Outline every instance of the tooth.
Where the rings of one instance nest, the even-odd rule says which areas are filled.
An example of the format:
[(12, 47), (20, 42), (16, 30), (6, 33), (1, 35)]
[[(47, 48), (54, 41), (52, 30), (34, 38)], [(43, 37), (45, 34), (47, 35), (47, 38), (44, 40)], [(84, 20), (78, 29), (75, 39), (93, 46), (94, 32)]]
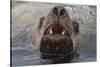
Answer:
[(52, 33), (52, 29), (51, 27), (49, 33), (52, 34), (53, 32)]
[(65, 34), (65, 30), (62, 30), (64, 31), (60, 34), (64, 35)]

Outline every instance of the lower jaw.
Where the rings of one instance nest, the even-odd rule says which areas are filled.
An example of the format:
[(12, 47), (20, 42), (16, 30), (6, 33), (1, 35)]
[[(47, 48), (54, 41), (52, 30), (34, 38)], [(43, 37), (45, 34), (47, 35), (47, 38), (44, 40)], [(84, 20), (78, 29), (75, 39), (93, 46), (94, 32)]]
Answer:
[[(43, 36), (43, 38), (41, 39), (40, 50), (41, 54), (41, 58), (46, 59), (54, 59), (52, 60), (57, 59), (55, 60), (64, 59), (66, 56), (66, 59), (70, 59), (71, 55), (72, 57), (74, 52), (73, 49), (73, 44), (71, 39), (69, 39), (65, 36), (58, 36), (56, 35), (55, 37), (51, 35), (47, 35)], [(56, 50), (56, 46), (59, 46), (57, 45), (61, 46), (59, 47), (60, 48)], [(68, 43), (68, 44), (67, 45), (67, 43)], [(62, 45), (60, 45), (60, 44), (61, 44)], [(67, 50), (66, 51), (66, 49), (67, 49)]]

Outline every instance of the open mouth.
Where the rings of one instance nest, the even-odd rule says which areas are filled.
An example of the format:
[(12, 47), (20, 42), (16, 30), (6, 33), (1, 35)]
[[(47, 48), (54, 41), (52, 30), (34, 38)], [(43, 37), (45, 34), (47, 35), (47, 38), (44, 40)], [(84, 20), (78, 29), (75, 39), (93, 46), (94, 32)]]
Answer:
[(45, 32), (44, 35), (48, 35), (46, 34), (51, 35), (68, 35), (68, 34), (65, 28), (61, 25), (57, 24), (52, 24), (54, 25), (50, 25)]
[(48, 56), (56, 57), (65, 55), (66, 53), (66, 55), (71, 53), (73, 50), (73, 43), (71, 39), (68, 34), (68, 33), (64, 27), (60, 25), (52, 25), (48, 27), (45, 32), (41, 40), (40, 47), (40, 53), (41, 51), (43, 55), (44, 54)]

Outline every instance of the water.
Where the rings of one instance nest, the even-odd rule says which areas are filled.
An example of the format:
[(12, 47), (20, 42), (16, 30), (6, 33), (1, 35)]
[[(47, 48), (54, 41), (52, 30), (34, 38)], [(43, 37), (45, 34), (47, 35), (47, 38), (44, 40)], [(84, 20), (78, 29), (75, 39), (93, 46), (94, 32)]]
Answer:
[[(12, 64), (13, 66), (17, 66), (34, 65), (46, 64), (50, 64), (53, 62), (50, 60), (45, 60), (41, 58), (40, 59), (40, 54), (39, 50), (36, 50), (34, 46), (32, 44), (32, 34), (35, 34), (33, 33), (32, 33), (36, 28), (38, 24), (39, 18), (42, 16), (46, 15), (50, 9), (56, 5), (58, 5), (58, 4), (42, 3), (28, 2), (20, 1), (22, 2), (16, 1), (18, 2), (13, 2), (12, 5), (12, 27), (11, 31), (12, 29), (11, 35), (12, 33), (11, 39), (12, 37), (11, 41), (12, 41), (11, 45), (12, 57), (11, 56), (12, 60)], [(75, 6), (76, 5), (72, 6), (69, 6), (64, 4), (64, 8), (65, 6), (67, 10), (68, 9), (69, 9), (69, 13), (72, 19), (74, 19), (78, 20), (78, 22), (80, 26), (80, 38), (79, 42), (80, 46), (80, 56), (78, 57), (73, 58), (71, 62), (71, 63), (86, 62), (95, 62), (96, 60), (96, 6), (88, 6), (84, 5), (86, 6), (79, 5)], [(63, 5), (63, 4), (59, 4), (61, 5)], [(73, 13), (70, 13), (71, 12)]]

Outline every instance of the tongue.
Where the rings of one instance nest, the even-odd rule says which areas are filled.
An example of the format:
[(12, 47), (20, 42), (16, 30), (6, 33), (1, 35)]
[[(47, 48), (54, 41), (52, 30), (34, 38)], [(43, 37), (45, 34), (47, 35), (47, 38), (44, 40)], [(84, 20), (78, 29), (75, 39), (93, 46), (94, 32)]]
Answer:
[(52, 28), (52, 32), (55, 34), (61, 34), (63, 30), (63, 27), (61, 25), (55, 24), (57, 25), (53, 25)]

